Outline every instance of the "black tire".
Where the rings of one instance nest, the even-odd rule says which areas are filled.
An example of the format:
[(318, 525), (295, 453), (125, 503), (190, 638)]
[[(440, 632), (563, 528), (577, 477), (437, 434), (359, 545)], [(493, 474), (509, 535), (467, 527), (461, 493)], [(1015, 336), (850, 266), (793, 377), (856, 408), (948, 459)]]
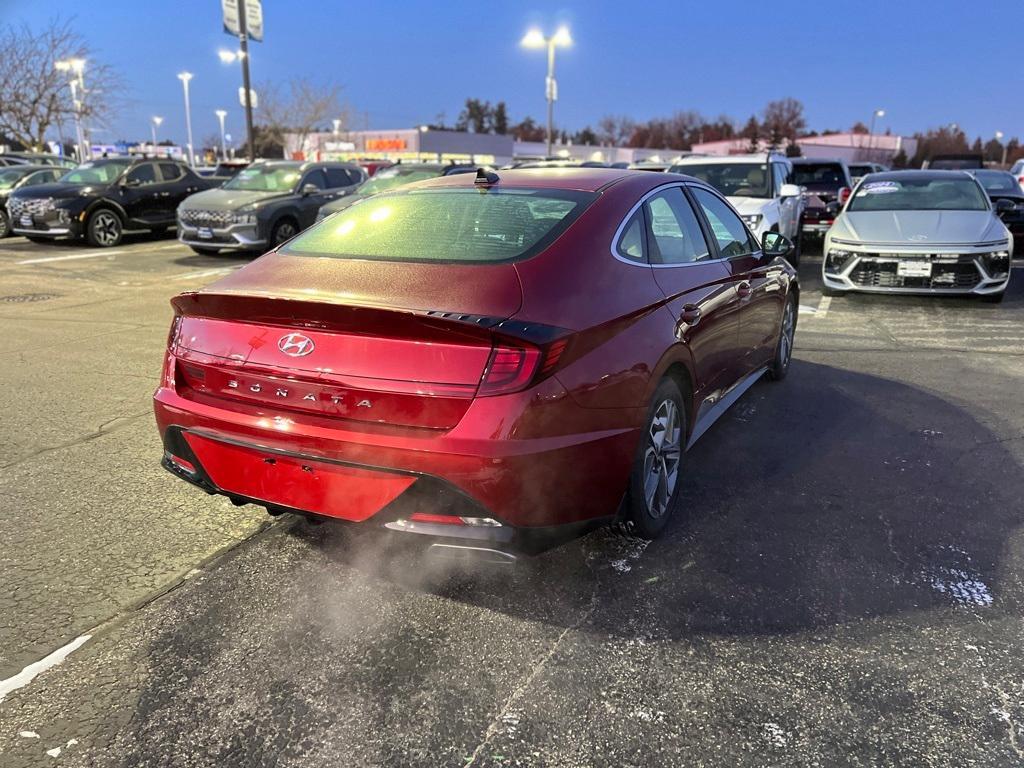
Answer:
[(189, 245), (190, 249), (195, 253), (199, 255), (215, 255), (219, 253), (219, 248), (202, 247), (202, 246)]
[(11, 234), (11, 230), (9, 218), (6, 212), (0, 209), (0, 239), (6, 238)]
[(630, 475), (629, 486), (625, 503), (625, 520), (621, 528), (632, 536), (650, 540), (662, 534), (674, 512), (680, 492), (684, 450), (687, 431), (687, 416), (679, 388), (673, 380), (665, 378), (657, 387), (645, 418), (643, 431)]
[(767, 372), (768, 378), (775, 381), (781, 381), (786, 377), (790, 366), (798, 314), (798, 309), (794, 295), (790, 295), (787, 300), (780, 319), (780, 327), (779, 336), (773, 360)]
[(1003, 301), (1005, 294), (1005, 290), (995, 294), (989, 294), (981, 296), (981, 300), (986, 303), (1000, 303)]
[(795, 268), (799, 267), (799, 265), (802, 255), (802, 227), (798, 229), (793, 242), (793, 251), (790, 256), (789, 260), (791, 265)]
[(101, 208), (90, 215), (86, 227), (86, 239), (91, 246), (103, 248), (118, 246), (123, 238), (123, 225), (117, 213), (107, 208)]
[(276, 222), (272, 230), (269, 244), (271, 248), (275, 248), (299, 233), (299, 227), (297, 222), (288, 216)]

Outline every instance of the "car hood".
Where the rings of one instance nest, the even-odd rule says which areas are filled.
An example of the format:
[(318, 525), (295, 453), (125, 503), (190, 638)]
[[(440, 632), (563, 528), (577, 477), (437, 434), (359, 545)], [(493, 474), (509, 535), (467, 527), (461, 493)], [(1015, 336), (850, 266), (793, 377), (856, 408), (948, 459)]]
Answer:
[(292, 197), (294, 193), (290, 192), (279, 192), (249, 191), (218, 188), (213, 188), (192, 195), (183, 202), (180, 207), (187, 210), (191, 209), (225, 211), (235, 210), (243, 206)]
[(916, 246), (972, 244), (1006, 239), (1006, 230), (1001, 221), (990, 211), (880, 211), (844, 212), (834, 223), (831, 234), (834, 239), (859, 241), (866, 244), (903, 244)]
[(741, 215), (752, 215), (762, 213), (767, 203), (771, 202), (770, 199), (739, 196), (728, 196), (727, 199)]
[(93, 193), (101, 194), (107, 189), (108, 185), (92, 185), (72, 184), (55, 182), (47, 184), (36, 185), (16, 190), (11, 194), (11, 198), (24, 199), (55, 198), (55, 199), (76, 197)]

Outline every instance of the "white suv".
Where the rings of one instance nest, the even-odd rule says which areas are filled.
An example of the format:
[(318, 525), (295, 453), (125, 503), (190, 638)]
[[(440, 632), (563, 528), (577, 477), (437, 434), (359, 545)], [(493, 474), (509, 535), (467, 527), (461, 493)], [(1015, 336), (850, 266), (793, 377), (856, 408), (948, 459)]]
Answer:
[(670, 168), (670, 172), (693, 176), (713, 186), (726, 197), (760, 241), (765, 233), (771, 231), (778, 232), (792, 241), (795, 249), (789, 260), (796, 265), (799, 259), (801, 215), (805, 203), (800, 188), (791, 183), (792, 163), (784, 156), (773, 152), (744, 155), (718, 156), (694, 156), (682, 159)]

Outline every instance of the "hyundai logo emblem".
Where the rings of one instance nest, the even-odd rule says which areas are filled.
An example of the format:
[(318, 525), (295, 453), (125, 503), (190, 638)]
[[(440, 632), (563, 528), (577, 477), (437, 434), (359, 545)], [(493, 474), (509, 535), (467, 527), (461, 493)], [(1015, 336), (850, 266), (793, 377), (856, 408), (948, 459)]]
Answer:
[(294, 357), (300, 357), (308, 355), (314, 350), (315, 346), (313, 340), (304, 335), (297, 333), (292, 333), (281, 337), (278, 342), (278, 347), (280, 351), (287, 355)]

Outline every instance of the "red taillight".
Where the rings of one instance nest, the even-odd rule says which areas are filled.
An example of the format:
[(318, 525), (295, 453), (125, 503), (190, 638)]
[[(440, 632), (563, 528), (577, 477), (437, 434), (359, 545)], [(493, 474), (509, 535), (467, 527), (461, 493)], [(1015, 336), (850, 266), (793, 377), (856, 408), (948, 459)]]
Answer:
[(478, 396), (505, 394), (525, 389), (540, 378), (552, 373), (557, 367), (568, 345), (568, 339), (563, 338), (542, 347), (525, 346), (496, 345), (493, 349), (478, 390)]
[(1024, 184), (1024, 175), (1018, 177), (1018, 181), (1020, 184)]
[(456, 525), (463, 525), (465, 524), (460, 517), (452, 515), (425, 513), (417, 513), (410, 514), (409, 519), (410, 522), (417, 522)]
[(840, 204), (845, 204), (849, 197), (851, 193), (851, 189), (848, 187), (842, 187), (839, 191), (838, 197)]
[(176, 313), (169, 331), (167, 345), (172, 351), (177, 340), (182, 322), (182, 316), (177, 314)]

